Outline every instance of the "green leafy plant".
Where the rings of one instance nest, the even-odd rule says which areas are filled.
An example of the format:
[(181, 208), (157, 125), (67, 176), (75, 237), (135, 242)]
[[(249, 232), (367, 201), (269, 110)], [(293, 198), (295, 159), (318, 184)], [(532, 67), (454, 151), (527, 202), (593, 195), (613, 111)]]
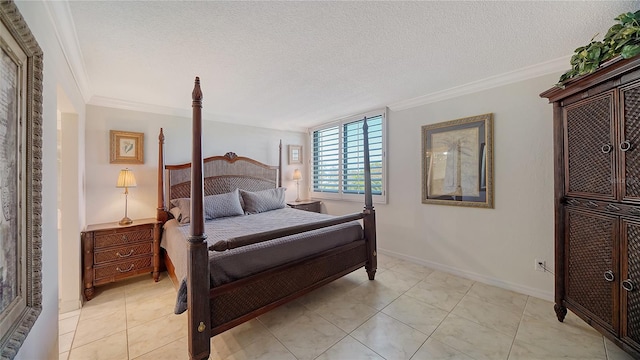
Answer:
[(617, 56), (627, 59), (637, 56), (640, 52), (640, 10), (633, 13), (624, 13), (615, 18), (618, 23), (614, 25), (610, 28), (602, 41), (594, 41), (595, 36), (588, 45), (577, 48), (570, 61), (572, 68), (560, 77), (558, 85), (562, 87), (562, 83), (574, 77), (591, 73), (595, 71), (602, 63)]

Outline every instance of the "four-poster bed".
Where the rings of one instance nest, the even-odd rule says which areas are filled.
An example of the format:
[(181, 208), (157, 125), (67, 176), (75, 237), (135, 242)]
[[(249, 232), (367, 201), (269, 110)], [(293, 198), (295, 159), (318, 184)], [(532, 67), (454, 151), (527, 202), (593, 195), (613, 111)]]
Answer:
[[(375, 215), (372, 203), (368, 140), (366, 118), (363, 125), (365, 165), (365, 206), (363, 212), (337, 217), (284, 208), (284, 189), (280, 187), (282, 179), (282, 147), (280, 143), (279, 166), (271, 166), (233, 154), (202, 159), (201, 111), (202, 101), (199, 78), (196, 77), (193, 93), (193, 137), (192, 160), (191, 164), (169, 165), (164, 164), (164, 135), (161, 128), (159, 140), (158, 189), (157, 219), (164, 231), (155, 235), (162, 236), (166, 267), (174, 283), (181, 283), (176, 311), (188, 309), (189, 352), (191, 359), (207, 359), (210, 353), (210, 338), (364, 266), (370, 280), (374, 279), (377, 265)], [(188, 235), (185, 224), (185, 213), (190, 218)], [(238, 214), (236, 201), (242, 202), (242, 214)], [(214, 219), (205, 223), (205, 217)], [(363, 226), (357, 220), (362, 220)]]

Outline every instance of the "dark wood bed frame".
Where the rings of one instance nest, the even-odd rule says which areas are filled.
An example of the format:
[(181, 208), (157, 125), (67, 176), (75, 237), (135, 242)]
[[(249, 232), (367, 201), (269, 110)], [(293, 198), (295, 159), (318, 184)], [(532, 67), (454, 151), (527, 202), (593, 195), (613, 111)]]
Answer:
[[(210, 337), (214, 336), (305, 294), (364, 266), (370, 280), (374, 279), (377, 266), (375, 214), (372, 202), (368, 136), (364, 136), (365, 172), (365, 206), (363, 212), (339, 217), (323, 222), (289, 227), (257, 234), (242, 239), (245, 244), (260, 242), (350, 221), (362, 219), (364, 227), (364, 238), (330, 250), (272, 268), (257, 274), (210, 289), (209, 260), (204, 224), (203, 198), (206, 194), (203, 179), (203, 163), (213, 158), (202, 159), (202, 142), (201, 123), (202, 95), (199, 78), (196, 77), (193, 93), (192, 164), (164, 165), (164, 135), (161, 128), (159, 139), (158, 198), (157, 219), (159, 224), (156, 236), (160, 238), (163, 224), (169, 219), (168, 209), (165, 202), (165, 170), (173, 168), (190, 168), (191, 222), (188, 243), (187, 276), (188, 338), (190, 359), (208, 359), (210, 352)], [(282, 146), (280, 143), (280, 158), (278, 167), (272, 167), (247, 158), (243, 158), (267, 168), (278, 169), (278, 187), (282, 181)], [(173, 281), (177, 282), (171, 259), (165, 255), (165, 264)], [(224, 157), (215, 157), (215, 159), (227, 158), (230, 163), (237, 160), (235, 154), (229, 153)], [(363, 126), (364, 134), (368, 134), (366, 118)]]

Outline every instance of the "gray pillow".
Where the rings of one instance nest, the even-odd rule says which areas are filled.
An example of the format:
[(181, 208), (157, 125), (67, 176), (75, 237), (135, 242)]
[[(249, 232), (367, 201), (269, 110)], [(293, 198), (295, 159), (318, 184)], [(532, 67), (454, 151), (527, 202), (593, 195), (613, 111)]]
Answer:
[(286, 188), (281, 187), (277, 188), (254, 192), (240, 190), (244, 203), (244, 209), (247, 214), (255, 214), (272, 210), (284, 208), (286, 207), (285, 200), (285, 192)]
[(204, 203), (205, 219), (213, 219), (232, 216), (244, 215), (244, 211), (241, 205), (238, 189), (236, 189), (229, 193), (205, 196), (204, 199)]
[[(173, 206), (179, 208), (180, 215), (176, 218), (180, 224), (186, 224), (190, 222), (190, 198), (179, 198), (177, 199), (173, 199), (170, 201)], [(171, 213), (175, 216), (174, 211)]]

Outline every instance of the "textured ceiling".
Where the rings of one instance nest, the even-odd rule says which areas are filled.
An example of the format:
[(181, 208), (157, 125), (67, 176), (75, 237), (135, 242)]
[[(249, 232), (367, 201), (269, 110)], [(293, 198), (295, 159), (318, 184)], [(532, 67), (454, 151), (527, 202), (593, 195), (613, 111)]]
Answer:
[(74, 69), (75, 74), (86, 74), (87, 87), (85, 96), (93, 103), (111, 99), (190, 111), (190, 96), (195, 75), (201, 77), (206, 119), (266, 127), (297, 130), (341, 117), (441, 91), (566, 56), (598, 34), (600, 39), (619, 13), (638, 10), (640, 2), (499, 2), (177, 2), (99, 2), (71, 1), (69, 5), (84, 69)]

